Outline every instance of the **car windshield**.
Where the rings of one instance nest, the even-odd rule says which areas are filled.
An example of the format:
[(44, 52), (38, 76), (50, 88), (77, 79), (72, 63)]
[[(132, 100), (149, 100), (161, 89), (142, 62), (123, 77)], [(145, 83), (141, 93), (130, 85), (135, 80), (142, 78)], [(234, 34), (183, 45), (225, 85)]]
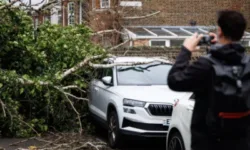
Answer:
[(117, 66), (117, 79), (118, 85), (136, 85), (140, 86), (149, 85), (167, 85), (167, 77), (170, 70), (172, 66), (173, 65), (159, 62), (155, 62), (153, 63), (141, 65), (131, 66)]

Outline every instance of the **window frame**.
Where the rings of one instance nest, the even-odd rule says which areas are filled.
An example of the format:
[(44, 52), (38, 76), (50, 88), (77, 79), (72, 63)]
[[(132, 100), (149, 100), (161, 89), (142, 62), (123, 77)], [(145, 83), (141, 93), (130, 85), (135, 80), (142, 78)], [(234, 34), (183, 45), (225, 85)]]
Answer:
[[(75, 2), (69, 2), (68, 5), (68, 25), (75, 25), (75, 9), (76, 7), (75, 6)], [(73, 11), (70, 11), (71, 7), (70, 8), (71, 4), (73, 4)], [(73, 23), (70, 21), (71, 19), (72, 16), (74, 18), (73, 21), (74, 23)]]
[[(102, 9), (106, 9), (110, 8), (110, 0), (100, 0), (100, 8)], [(108, 3), (108, 5), (107, 6), (103, 6), (103, 1), (107, 1)]]
[(110, 68), (104, 68), (102, 72), (101, 82), (102, 82), (102, 78), (106, 76), (108, 76), (110, 75), (107, 75), (109, 69), (110, 71), (111, 69), (111, 86), (114, 86), (114, 67)]
[(250, 47), (250, 40), (244, 39), (244, 38), (240, 41), (240, 45), (241, 43), (244, 47), (245, 45), (242, 43), (244, 42), (248, 43), (246, 47)]
[(156, 47), (170, 47), (170, 40), (162, 39), (153, 39), (149, 40), (149, 46), (153, 47), (152, 46), (152, 42), (160, 42), (164, 41), (165, 43), (165, 45), (163, 46), (153, 46)]
[[(105, 74), (107, 74), (107, 70), (111, 69), (110, 70), (112, 71), (111, 75), (112, 79), (111, 86), (114, 86), (115, 84), (114, 72), (116, 71), (115, 68), (116, 67), (111, 67), (113, 68), (99, 68), (95, 70), (97, 72), (97, 76), (94, 78), (97, 80), (101, 82), (102, 82), (102, 78), (108, 75)], [(112, 62), (104, 62), (104, 64), (109, 64)]]
[[(183, 44), (185, 40), (186, 39), (171, 39), (170, 42), (170, 47), (181, 47)], [(178, 45), (180, 46), (175, 46), (171, 43), (174, 41), (181, 41), (182, 44)]]

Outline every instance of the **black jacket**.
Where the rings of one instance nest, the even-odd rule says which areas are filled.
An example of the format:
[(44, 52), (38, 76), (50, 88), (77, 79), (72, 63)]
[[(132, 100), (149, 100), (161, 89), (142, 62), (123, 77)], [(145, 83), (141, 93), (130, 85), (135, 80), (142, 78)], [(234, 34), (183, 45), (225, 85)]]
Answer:
[[(213, 74), (212, 64), (206, 58), (200, 57), (196, 62), (190, 63), (191, 56), (191, 52), (184, 47), (182, 47), (182, 50), (177, 58), (175, 63), (170, 71), (168, 78), (168, 82), (169, 86), (172, 90), (179, 91), (183, 91), (194, 92), (196, 101), (193, 112), (192, 120), (191, 125), (191, 132), (192, 136), (191, 143), (191, 147), (195, 150), (216, 149), (213, 147), (209, 147), (216, 144), (210, 144), (217, 140), (211, 138), (209, 133), (205, 122), (205, 118), (207, 113), (210, 93), (212, 87), (211, 83)], [(239, 44), (229, 44), (216, 49), (211, 49), (210, 53), (214, 57), (229, 64), (239, 64), (245, 51), (245, 49)], [(246, 141), (242, 142), (246, 144)], [(239, 148), (242, 150), (245, 148)], [(218, 145), (214, 147), (218, 147)], [(225, 147), (222, 148), (225, 149)]]

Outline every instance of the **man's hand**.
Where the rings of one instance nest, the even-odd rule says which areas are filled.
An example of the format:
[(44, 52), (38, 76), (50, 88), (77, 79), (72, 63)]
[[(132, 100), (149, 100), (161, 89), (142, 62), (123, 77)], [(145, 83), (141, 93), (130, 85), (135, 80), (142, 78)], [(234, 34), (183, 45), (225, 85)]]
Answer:
[(185, 46), (190, 52), (194, 52), (195, 51), (198, 44), (201, 39), (202, 39), (203, 35), (203, 34), (198, 35), (198, 33), (195, 33), (195, 34), (185, 40), (183, 46)]
[(211, 32), (210, 31), (209, 35), (214, 37), (214, 38), (211, 42), (214, 44), (218, 42), (218, 38), (216, 34)]

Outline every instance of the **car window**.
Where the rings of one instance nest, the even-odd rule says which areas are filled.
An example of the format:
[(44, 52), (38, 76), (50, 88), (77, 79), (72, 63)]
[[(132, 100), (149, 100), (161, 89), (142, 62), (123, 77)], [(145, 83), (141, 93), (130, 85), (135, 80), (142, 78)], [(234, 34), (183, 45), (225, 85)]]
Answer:
[(95, 72), (95, 78), (101, 80), (103, 76), (103, 73), (104, 69), (100, 68), (102, 69), (96, 69)]
[(113, 68), (108, 68), (103, 70), (103, 74), (102, 77), (108, 76), (112, 77), (112, 82), (111, 82), (113, 85)]
[(109, 76), (113, 77), (113, 72), (112, 68), (107, 68), (109, 69), (105, 69), (103, 74), (103, 78), (105, 76)]
[(195, 94), (192, 94), (190, 98), (189, 99), (189, 100), (194, 101), (195, 99)]

